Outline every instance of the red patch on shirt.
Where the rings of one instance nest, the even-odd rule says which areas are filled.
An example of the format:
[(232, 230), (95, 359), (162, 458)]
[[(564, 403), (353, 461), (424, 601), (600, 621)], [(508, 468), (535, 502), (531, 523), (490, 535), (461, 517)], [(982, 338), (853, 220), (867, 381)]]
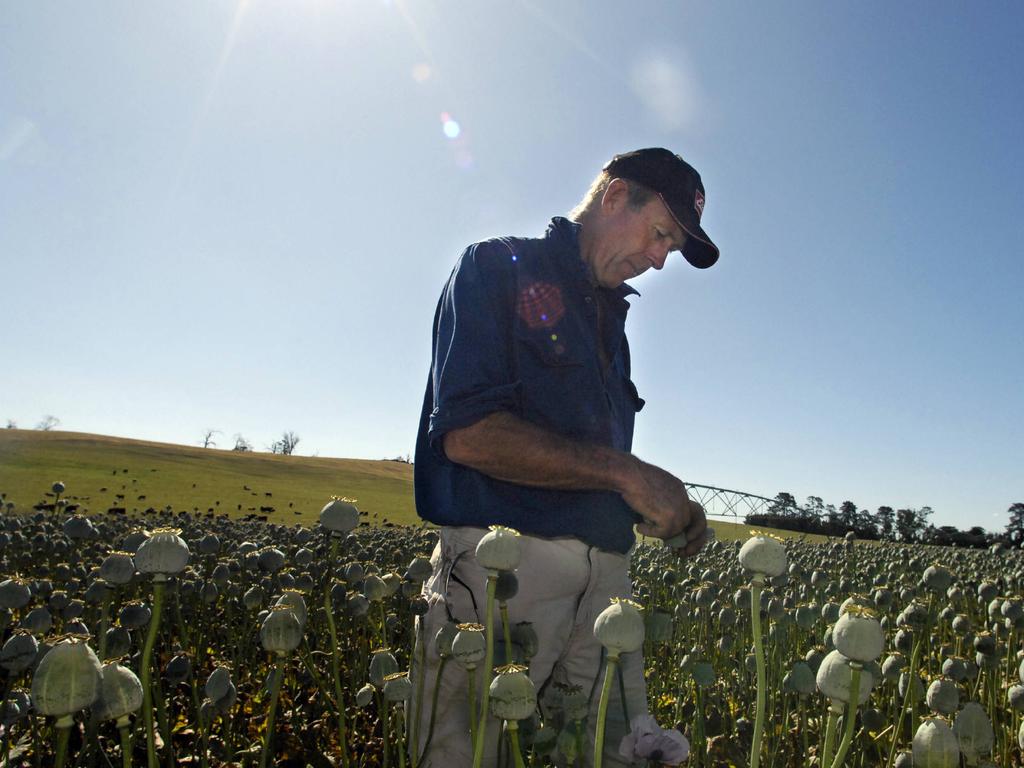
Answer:
[(531, 329), (549, 328), (557, 324), (566, 312), (561, 290), (558, 286), (541, 282), (536, 282), (528, 286), (521, 291), (517, 299), (516, 311), (520, 319)]

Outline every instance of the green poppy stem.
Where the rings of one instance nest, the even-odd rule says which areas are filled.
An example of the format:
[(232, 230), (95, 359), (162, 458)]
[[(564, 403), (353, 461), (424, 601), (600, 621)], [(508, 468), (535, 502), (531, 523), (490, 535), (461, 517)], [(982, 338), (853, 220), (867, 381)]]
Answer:
[(143, 713), (147, 742), (147, 762), (148, 768), (158, 768), (158, 763), (155, 744), (151, 674), (150, 661), (158, 630), (163, 603), (165, 584), (162, 576), (158, 574), (154, 577), (153, 600), (153, 607), (144, 644), (140, 670), (140, 680), (143, 690)]
[(758, 768), (760, 763), (760, 750), (765, 718), (766, 674), (760, 616), (760, 599), (764, 577), (760, 574), (755, 574), (752, 580), (751, 589), (752, 630), (755, 653), (756, 671), (757, 681), (755, 719), (750, 761), (750, 768)]
[(612, 683), (619, 660), (618, 653), (608, 653), (605, 674), (599, 703), (596, 726), (593, 768), (600, 768), (603, 759), (605, 728), (608, 704)]
[(838, 718), (842, 711), (841, 703), (837, 699), (832, 699), (830, 703), (823, 750), (822, 766), (830, 766), (831, 762), (832, 754), (837, 726)]
[(66, 718), (69, 722), (65, 725), (60, 724), (65, 718), (58, 719), (57, 729), (57, 740), (55, 762), (54, 764), (56, 768), (63, 768), (67, 753), (67, 748), (72, 720), (69, 714)]
[[(328, 627), (331, 641), (331, 666), (335, 697), (335, 707), (337, 714), (337, 719), (342, 768), (348, 768), (349, 762), (346, 715), (343, 689), (341, 684), (339, 650), (332, 600), (332, 591), (328, 583), (324, 590), (323, 606), (328, 623)], [(329, 563), (333, 566), (337, 561), (337, 553), (339, 542), (337, 536), (332, 536)]]
[(475, 746), (477, 738), (477, 726), (475, 702), (476, 677), (475, 672), (475, 666), (472, 668), (467, 667), (468, 683), (468, 708), (470, 729), (471, 741)]
[(121, 741), (122, 761), (122, 768), (131, 768), (132, 762), (132, 757), (131, 736), (129, 727), (126, 725), (119, 728)]
[[(473, 768), (481, 768), (488, 720), (489, 691), (493, 673), (494, 639), (494, 606), (496, 587), (498, 576), (497, 571), (489, 570), (487, 579), (486, 596), (485, 627), (486, 650), (482, 691), (482, 699), (478, 725), (474, 739), (474, 751)], [(472, 719), (473, 713), (471, 708), (470, 716)]]
[(418, 765), (419, 761), (417, 754), (419, 743), (419, 732), (422, 715), (426, 670), (426, 640), (423, 630), (423, 621), (417, 620), (417, 636), (413, 650), (414, 654), (418, 646), (419, 652), (419, 657), (411, 726), (410, 743), (411, 763), (414, 768)]
[(278, 701), (284, 670), (285, 659), (283, 655), (278, 657), (271, 680), (270, 699), (263, 745), (260, 761), (260, 768), (266, 768), (270, 757), (274, 731), (274, 727)]
[(515, 768), (526, 768), (521, 751), (518, 735), (518, 723), (514, 720), (507, 720), (507, 728), (513, 754)]
[[(422, 753), (417, 760), (417, 765), (425, 760), (429, 750), (435, 725), (437, 706), (441, 684), (442, 673), (447, 662), (448, 658), (443, 655), (440, 660), (435, 678), (435, 682), (432, 697), (431, 710), (427, 734)], [(418, 744), (412, 748), (418, 749)], [(474, 719), (471, 717), (471, 724)]]
[(844, 726), (844, 735), (830, 768), (840, 768), (851, 743), (859, 700), (859, 689), (862, 666), (859, 662), (851, 661), (849, 665), (851, 669), (850, 701), (848, 703), (848, 709)]
[(513, 656), (513, 651), (507, 605), (504, 600), (499, 603), (499, 608), (502, 624), (505, 647), (505, 665), (515, 663)]

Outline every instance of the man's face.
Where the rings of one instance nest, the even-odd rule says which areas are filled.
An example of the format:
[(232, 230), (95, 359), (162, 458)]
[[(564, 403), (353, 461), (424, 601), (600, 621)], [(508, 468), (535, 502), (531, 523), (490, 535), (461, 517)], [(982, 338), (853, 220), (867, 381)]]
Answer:
[(602, 225), (590, 263), (591, 272), (597, 284), (607, 288), (616, 288), (626, 281), (636, 277), (651, 268), (662, 269), (670, 252), (681, 249), (685, 241), (685, 235), (659, 196), (655, 195), (639, 211), (628, 204), (628, 185), (616, 179), (609, 188), (602, 203)]

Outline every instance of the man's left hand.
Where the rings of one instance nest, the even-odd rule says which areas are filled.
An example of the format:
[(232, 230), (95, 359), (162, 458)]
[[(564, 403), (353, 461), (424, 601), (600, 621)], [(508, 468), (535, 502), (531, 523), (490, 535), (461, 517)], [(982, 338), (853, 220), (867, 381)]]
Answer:
[(676, 547), (672, 539), (666, 540), (666, 544), (672, 547), (678, 557), (691, 557), (697, 554), (703, 547), (707, 540), (707, 524), (705, 511), (702, 505), (695, 501), (689, 500), (691, 516), (691, 523), (677, 536), (681, 544)]

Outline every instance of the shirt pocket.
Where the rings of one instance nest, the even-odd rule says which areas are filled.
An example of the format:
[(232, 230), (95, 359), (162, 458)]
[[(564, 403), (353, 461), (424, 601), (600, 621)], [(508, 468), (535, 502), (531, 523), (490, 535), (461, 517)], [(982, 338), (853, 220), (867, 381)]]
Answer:
[[(546, 330), (541, 332), (520, 330), (516, 334), (515, 342), (520, 353), (521, 362), (534, 362), (550, 368), (565, 368), (582, 367), (581, 350), (575, 348), (563, 334)], [(525, 356), (527, 360), (521, 360)]]

